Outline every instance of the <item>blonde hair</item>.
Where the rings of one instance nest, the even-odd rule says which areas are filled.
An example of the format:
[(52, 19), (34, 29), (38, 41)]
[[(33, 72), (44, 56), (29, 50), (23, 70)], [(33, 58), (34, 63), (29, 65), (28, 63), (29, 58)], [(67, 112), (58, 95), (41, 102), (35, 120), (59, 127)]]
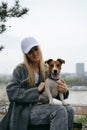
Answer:
[[(23, 64), (24, 64), (28, 72), (28, 76), (29, 75), (27, 78), (28, 82), (31, 87), (35, 86), (34, 72), (32, 66), (32, 65), (26, 55), (25, 53), (24, 55), (24, 60)], [(39, 48), (41, 56), (41, 58), (39, 62), (39, 65), (40, 71), (42, 75), (43, 80), (45, 81), (45, 71), (44, 62), (40, 48)]]

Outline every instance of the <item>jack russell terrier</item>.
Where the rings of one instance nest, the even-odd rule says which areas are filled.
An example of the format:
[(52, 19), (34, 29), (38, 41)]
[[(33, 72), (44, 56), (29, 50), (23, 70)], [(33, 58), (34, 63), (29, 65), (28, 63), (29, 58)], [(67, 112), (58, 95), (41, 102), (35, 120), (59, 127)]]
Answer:
[(62, 59), (52, 60), (54, 59), (50, 59), (46, 61), (45, 60), (45, 64), (46, 72), (48, 73), (48, 77), (50, 77), (46, 79), (45, 84), (45, 89), (43, 93), (42, 94), (42, 95), (47, 96), (48, 96), (49, 102), (49, 104), (55, 104), (53, 100), (53, 98), (55, 98), (58, 94), (59, 93), (60, 99), (63, 105), (67, 105), (66, 104), (64, 100), (63, 93), (62, 93), (58, 92), (57, 83), (60, 82), (61, 82), (60, 77), (61, 67), (63, 63), (64, 63), (66, 62)]

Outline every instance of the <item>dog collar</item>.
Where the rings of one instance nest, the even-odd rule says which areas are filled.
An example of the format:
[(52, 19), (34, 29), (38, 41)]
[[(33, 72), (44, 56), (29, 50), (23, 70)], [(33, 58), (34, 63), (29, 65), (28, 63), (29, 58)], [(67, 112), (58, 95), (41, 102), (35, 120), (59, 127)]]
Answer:
[(60, 80), (59, 79), (59, 78), (56, 79), (52, 78), (51, 74), (49, 73), (48, 72), (48, 77), (53, 80), (56, 81)]
[(53, 81), (58, 81), (59, 79), (60, 78), (55, 79), (51, 77), (50, 79), (55, 80)]

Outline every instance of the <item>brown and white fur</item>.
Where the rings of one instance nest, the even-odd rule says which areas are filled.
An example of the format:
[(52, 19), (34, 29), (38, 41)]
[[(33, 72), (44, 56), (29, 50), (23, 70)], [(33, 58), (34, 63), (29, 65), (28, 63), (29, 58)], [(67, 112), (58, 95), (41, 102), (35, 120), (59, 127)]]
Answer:
[(45, 92), (42, 94), (47, 94), (47, 95), (49, 99), (49, 104), (55, 104), (53, 100), (53, 98), (55, 98), (58, 94), (59, 93), (60, 99), (63, 105), (65, 105), (66, 104), (64, 100), (63, 94), (59, 92), (58, 92), (57, 83), (62, 81), (60, 81), (60, 76), (61, 68), (62, 64), (66, 62), (62, 59), (52, 60), (54, 59), (50, 59), (46, 61), (45, 62), (46, 71), (48, 72), (48, 77), (50, 77), (46, 79), (45, 84)]

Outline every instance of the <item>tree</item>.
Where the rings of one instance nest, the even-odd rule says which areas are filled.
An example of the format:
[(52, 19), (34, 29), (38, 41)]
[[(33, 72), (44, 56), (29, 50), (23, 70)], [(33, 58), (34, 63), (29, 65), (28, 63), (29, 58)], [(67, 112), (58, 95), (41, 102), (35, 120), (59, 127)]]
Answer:
[[(5, 24), (7, 21), (9, 19), (13, 17), (14, 17), (18, 18), (24, 16), (22, 15), (28, 14), (26, 13), (30, 10), (26, 8), (22, 8), (19, 3), (19, 0), (16, 0), (13, 6), (9, 8), (8, 3), (4, 2), (1, 3), (0, 8), (0, 34), (4, 33), (7, 29), (6, 25)], [(0, 51), (4, 48), (2, 44), (0, 47)]]

